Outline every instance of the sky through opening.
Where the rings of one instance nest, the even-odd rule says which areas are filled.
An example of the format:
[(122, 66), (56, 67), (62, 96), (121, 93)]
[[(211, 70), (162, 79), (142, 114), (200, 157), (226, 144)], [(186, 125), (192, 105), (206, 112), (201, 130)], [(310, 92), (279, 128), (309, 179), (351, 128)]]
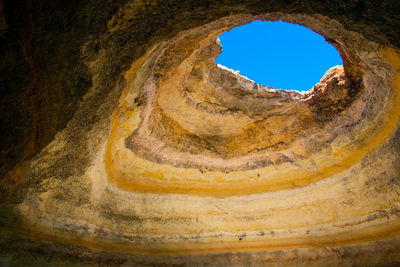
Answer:
[(223, 51), (216, 60), (217, 63), (239, 72), (241, 75), (245, 76), (259, 84), (282, 89), (304, 91), (311, 89), (321, 78), (329, 68), (338, 65), (342, 65), (342, 60), (337, 50), (320, 35), (305, 27), (280, 21), (275, 22), (253, 21), (252, 23), (233, 28), (233, 29), (219, 36)]

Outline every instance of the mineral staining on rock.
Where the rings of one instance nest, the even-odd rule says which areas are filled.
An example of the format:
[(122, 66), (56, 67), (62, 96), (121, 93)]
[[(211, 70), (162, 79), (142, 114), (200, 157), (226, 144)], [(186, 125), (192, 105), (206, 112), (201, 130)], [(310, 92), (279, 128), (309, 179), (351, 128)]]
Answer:
[[(93, 124), (84, 129), (73, 121), (36, 157), (16, 171), (23, 181), (19, 193), (22, 201), (12, 206), (20, 221), (18, 225), (1, 227), (36, 241), (41, 248), (41, 240), (52, 243), (59, 253), (68, 253), (84, 259), (83, 253), (107, 252), (108, 259), (144, 264), (211, 264), (209, 256), (239, 264), (287, 261), (294, 252), (304, 265), (314, 257), (314, 264), (334, 263), (336, 258), (329, 249), (338, 248), (343, 254), (354, 255), (353, 262), (361, 262), (368, 251), (375, 251), (376, 255), (367, 255), (373, 260), (387, 258), (388, 263), (398, 259), (400, 245), (398, 123), (400, 116), (400, 56), (398, 51), (366, 39), (358, 33), (348, 30), (335, 20), (317, 15), (270, 13), (257, 16), (249, 15), (228, 16), (179, 33), (166, 39), (156, 40), (139, 59), (134, 60), (114, 90), (121, 93), (117, 105), (106, 99)], [(270, 20), (281, 19), (306, 26), (320, 33), (335, 44), (343, 57), (344, 67), (336, 67), (328, 71), (310, 91), (302, 93), (261, 86), (236, 73), (215, 64), (220, 48), (216, 40), (222, 32), (255, 19)], [(105, 64), (107, 55), (100, 53), (86, 62), (94, 80), (80, 107), (83, 111), (102, 84), (99, 64)], [(85, 159), (85, 164), (74, 165), (65, 160), (77, 154)], [(71, 150), (68, 143), (72, 135), (80, 146)], [(125, 24), (116, 22), (109, 31), (117, 31)]]

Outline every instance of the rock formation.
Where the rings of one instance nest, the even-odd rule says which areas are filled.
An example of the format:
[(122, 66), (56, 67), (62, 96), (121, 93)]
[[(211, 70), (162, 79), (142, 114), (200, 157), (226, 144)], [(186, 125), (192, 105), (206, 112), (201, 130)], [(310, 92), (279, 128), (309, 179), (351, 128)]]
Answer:
[[(400, 47), (398, 32), (400, 25), (400, 4), (395, 1), (258, 1), (101, 1), (71, 3), (35, 1), (0, 3), (1, 73), (2, 162), (0, 171), (0, 263), (15, 265), (37, 264), (86, 265), (187, 265), (356, 266), (397, 265), (400, 261)], [(262, 86), (226, 68), (216, 65), (215, 59), (222, 50), (216, 38), (225, 31), (254, 20), (280, 20), (305, 26), (322, 35), (337, 48), (343, 59), (343, 66), (330, 69), (312, 89), (303, 93)]]

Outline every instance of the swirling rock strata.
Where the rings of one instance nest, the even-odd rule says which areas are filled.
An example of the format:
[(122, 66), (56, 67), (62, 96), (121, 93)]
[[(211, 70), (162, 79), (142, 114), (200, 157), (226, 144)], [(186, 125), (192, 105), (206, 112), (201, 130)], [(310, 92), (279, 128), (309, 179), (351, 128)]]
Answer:
[[(256, 16), (239, 11), (237, 15), (222, 16), (159, 39), (155, 37), (129, 65), (116, 84), (106, 84), (103, 74), (105, 68), (114, 68), (106, 49), (101, 50), (95, 40), (86, 41), (81, 50), (93, 84), (81, 101), (72, 119), (37, 156), (18, 165), (11, 173), (17, 181), (12, 187), (7, 179), (2, 188), (12, 188), (6, 198), (2, 214), (2, 240), (3, 261), (25, 262), (31, 259), (72, 264), (76, 261), (105, 264), (256, 264), (277, 263), (313, 265), (339, 264), (350, 265), (396, 264), (400, 259), (399, 181), (400, 55), (397, 48), (348, 29), (338, 20), (315, 14), (264, 12)], [(321, 34), (339, 50), (345, 64), (329, 70), (313, 88), (304, 93), (261, 86), (233, 71), (215, 64), (215, 59), (221, 51), (217, 38), (223, 32), (256, 19), (261, 20), (282, 20), (303, 25)], [(141, 7), (136, 2), (121, 7), (108, 23), (108, 33), (121, 32)], [(26, 252), (24, 256), (12, 256), (11, 248), (18, 248)], [(36, 254), (41, 249), (56, 258)]]

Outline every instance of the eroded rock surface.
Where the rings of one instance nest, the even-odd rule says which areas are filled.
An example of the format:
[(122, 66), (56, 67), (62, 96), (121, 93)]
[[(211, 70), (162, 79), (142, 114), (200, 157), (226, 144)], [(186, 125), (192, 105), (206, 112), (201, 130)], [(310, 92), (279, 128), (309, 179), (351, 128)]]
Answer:
[[(82, 21), (104, 17), (104, 25), (84, 26), (63, 51), (79, 50), (79, 58), (62, 58), (69, 64), (62, 66), (60, 57), (49, 63), (40, 58), (42, 51), (28, 48), (32, 41), (24, 39), (19, 53), (10, 40), (8, 54), (17, 53), (16, 62), (25, 60), (32, 76), (15, 83), (11, 75), (6, 85), (30, 83), (28, 98), (33, 104), (30, 124), (24, 120), (16, 121), (16, 125), (31, 125), (33, 132), (25, 142), (9, 143), (2, 153), (6, 155), (2, 170), (5, 174), (1, 180), (0, 261), (17, 265), (34, 262), (38, 264), (161, 265), (244, 265), (255, 264), (317, 266), (342, 265), (394, 265), (400, 262), (400, 155), (399, 130), (400, 108), (400, 58), (398, 41), (395, 37), (398, 4), (383, 1), (380, 7), (363, 1), (354, 6), (340, 1), (323, 5), (309, 1), (303, 5), (278, 1), (266, 4), (226, 2), (222, 3), (167, 3), (163, 1), (135, 2), (101, 4), (102, 14), (87, 6), (80, 11), (65, 9), (77, 15), (86, 10), (93, 10)], [(312, 89), (303, 93), (261, 86), (231, 70), (215, 64), (215, 59), (221, 51), (217, 38), (223, 31), (256, 20), (282, 20), (303, 25), (321, 34), (340, 51), (344, 65), (330, 69)], [(72, 87), (83, 91), (73, 96), (64, 95), (61, 105), (50, 106), (49, 84), (56, 81), (59, 92)], [(7, 15), (11, 9), (6, 2), (1, 21), (2, 39), (12, 38)], [(40, 12), (28, 5), (24, 10), (31, 15), (29, 25), (42, 25)], [(55, 36), (70, 36), (74, 22), (66, 22), (66, 28), (55, 30)], [(72, 112), (62, 118), (44, 119), (46, 114), (64, 109)], [(85, 77), (78, 81), (58, 86), (70, 69), (72, 77)], [(385, 28), (377, 18), (388, 15)]]

